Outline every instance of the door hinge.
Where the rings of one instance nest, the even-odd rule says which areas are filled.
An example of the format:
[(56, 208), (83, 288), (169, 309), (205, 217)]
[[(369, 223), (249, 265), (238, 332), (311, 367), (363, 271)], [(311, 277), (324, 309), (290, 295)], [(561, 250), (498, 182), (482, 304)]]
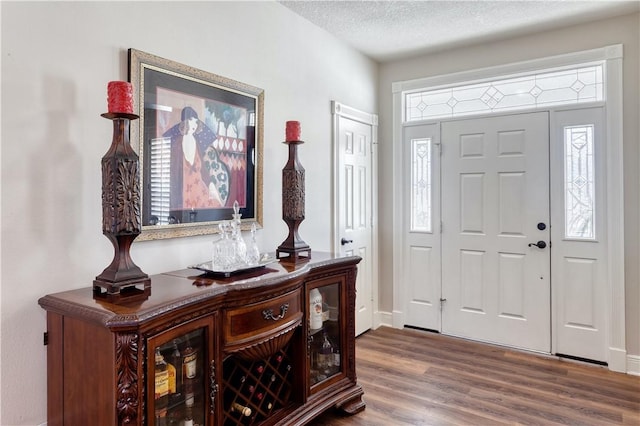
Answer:
[(44, 332), (43, 335), (43, 343), (45, 346), (48, 345), (48, 332)]
[(438, 300), (440, 301), (440, 306), (441, 310), (442, 310), (447, 299), (442, 297)]
[(444, 222), (440, 221), (440, 233), (444, 232), (443, 231), (443, 223)]

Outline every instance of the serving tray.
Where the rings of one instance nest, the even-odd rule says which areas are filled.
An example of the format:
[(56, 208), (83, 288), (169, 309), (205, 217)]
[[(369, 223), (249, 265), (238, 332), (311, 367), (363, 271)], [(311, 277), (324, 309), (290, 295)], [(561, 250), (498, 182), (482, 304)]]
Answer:
[(264, 267), (276, 261), (278, 259), (263, 256), (258, 263), (254, 265), (242, 264), (237, 264), (225, 269), (215, 269), (211, 261), (188, 266), (188, 268), (203, 271), (210, 275), (227, 278), (231, 276), (256, 270)]

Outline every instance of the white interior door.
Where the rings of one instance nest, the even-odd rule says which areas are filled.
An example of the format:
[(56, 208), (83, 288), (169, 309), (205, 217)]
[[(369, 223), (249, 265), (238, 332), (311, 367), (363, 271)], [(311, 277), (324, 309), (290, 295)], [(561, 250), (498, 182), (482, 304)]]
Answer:
[[(375, 259), (373, 244), (373, 194), (374, 190), (372, 177), (373, 171), (373, 136), (374, 128), (371, 122), (361, 120), (339, 113), (336, 116), (336, 126), (334, 138), (337, 150), (337, 195), (338, 219), (336, 240), (340, 253), (347, 255), (356, 255), (362, 258), (358, 268), (356, 283), (356, 305), (355, 326), (356, 336), (373, 327), (373, 290)], [(343, 105), (339, 112), (345, 110)]]
[(442, 268), (442, 296), (445, 300), (442, 312), (442, 333), (532, 350), (547, 352), (551, 351), (550, 334), (549, 158), (549, 125), (547, 111), (447, 122), (442, 124)]
[(403, 203), (406, 207), (403, 234), (404, 245), (402, 281), (406, 289), (406, 313), (405, 324), (426, 329), (440, 330), (441, 259), (440, 252), (440, 172), (439, 167), (440, 145), (438, 124), (405, 126), (403, 140)]

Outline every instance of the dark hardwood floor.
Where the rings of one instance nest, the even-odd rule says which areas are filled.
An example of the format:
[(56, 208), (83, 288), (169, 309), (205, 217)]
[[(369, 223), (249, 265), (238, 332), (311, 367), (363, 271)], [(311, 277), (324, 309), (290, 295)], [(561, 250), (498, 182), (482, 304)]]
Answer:
[(368, 332), (356, 339), (356, 364), (358, 380), (364, 389), (367, 408), (357, 415), (345, 417), (331, 411), (316, 419), (312, 426), (364, 425), (369, 426), (431, 425), (506, 425), (510, 424), (543, 425), (640, 425), (640, 377), (611, 372), (605, 367), (521, 352), (412, 329), (399, 330), (383, 327)]

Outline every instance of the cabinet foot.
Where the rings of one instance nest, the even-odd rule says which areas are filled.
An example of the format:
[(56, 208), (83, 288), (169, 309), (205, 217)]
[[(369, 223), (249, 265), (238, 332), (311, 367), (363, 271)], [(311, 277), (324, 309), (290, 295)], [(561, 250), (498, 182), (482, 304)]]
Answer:
[(335, 408), (345, 415), (353, 415), (365, 410), (366, 404), (363, 399), (363, 391), (361, 387), (357, 386), (352, 395), (351, 395), (346, 399), (337, 404), (336, 404)]

